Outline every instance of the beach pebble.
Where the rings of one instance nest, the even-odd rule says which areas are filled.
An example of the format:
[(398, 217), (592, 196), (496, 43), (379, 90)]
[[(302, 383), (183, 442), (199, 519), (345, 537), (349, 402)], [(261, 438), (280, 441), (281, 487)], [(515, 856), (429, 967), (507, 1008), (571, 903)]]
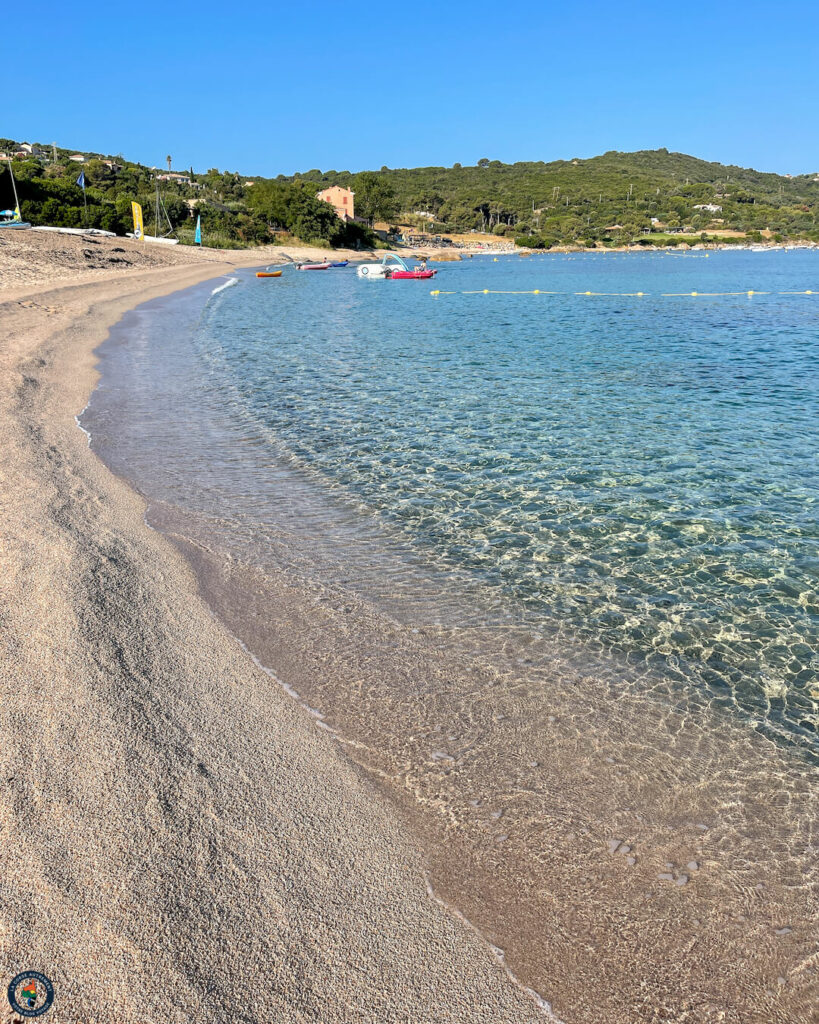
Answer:
[(692, 860), (687, 863), (687, 868), (692, 871), (699, 871), (699, 864), (696, 860)]
[(539, 762), (537, 761), (530, 761), (528, 764), (529, 767), (534, 768), (539, 766)]
[(699, 830), (704, 832), (709, 830), (709, 826), (703, 823), (700, 823), (696, 826)]
[(662, 880), (674, 881), (674, 877), (672, 873), (664, 872), (658, 874), (658, 878)]
[(676, 881), (677, 886), (683, 886), (687, 884), (689, 880), (689, 875), (681, 874), (677, 876)]
[(636, 857), (632, 856), (628, 856), (626, 859), (626, 863), (631, 866), (635, 865), (636, 863)]
[(790, 934), (793, 930), (788, 926), (776, 929), (775, 935), (783, 935)]
[(496, 837), (496, 842), (500, 843), (506, 841), (508, 838), (508, 834), (502, 834)]
[(478, 807), (480, 805), (481, 801), (478, 799), (471, 799), (468, 801), (470, 805), (474, 807)]
[(607, 846), (610, 853), (612, 854), (616, 852), (622, 843), (622, 840), (616, 839), (609, 839), (607, 842)]
[(491, 813), (491, 817), (496, 820), (501, 818), (503, 813), (503, 811), (502, 810), (498, 810)]
[(624, 843), (620, 847), (617, 851), (619, 854), (626, 855), (630, 853), (632, 848), (631, 846)]

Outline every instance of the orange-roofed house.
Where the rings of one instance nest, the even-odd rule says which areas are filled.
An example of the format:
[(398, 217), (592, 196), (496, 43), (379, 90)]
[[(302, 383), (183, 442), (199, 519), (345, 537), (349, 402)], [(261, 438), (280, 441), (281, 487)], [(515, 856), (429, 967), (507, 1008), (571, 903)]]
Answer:
[(316, 198), (321, 201), (325, 201), (332, 204), (338, 217), (342, 220), (345, 221), (354, 219), (354, 191), (337, 186), (332, 186), (319, 192)]

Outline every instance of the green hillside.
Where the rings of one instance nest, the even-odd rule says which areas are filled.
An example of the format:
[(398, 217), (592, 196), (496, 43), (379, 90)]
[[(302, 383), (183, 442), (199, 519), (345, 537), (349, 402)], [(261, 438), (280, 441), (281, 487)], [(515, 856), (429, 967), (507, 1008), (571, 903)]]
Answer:
[[(679, 233), (742, 232), (750, 238), (818, 239), (819, 173), (788, 177), (710, 162), (662, 149), (629, 153), (610, 152), (590, 159), (507, 164), (486, 159), (472, 166), (388, 169), (358, 173), (313, 170), (302, 174), (267, 179), (211, 169), (205, 174), (186, 171), (185, 179), (159, 181), (168, 216), (183, 241), (192, 241), (195, 216), (201, 216), (206, 242), (215, 245), (248, 245), (271, 240), (284, 230), (304, 240), (329, 245), (371, 245), (375, 239), (363, 224), (343, 225), (314, 194), (331, 183), (355, 189), (356, 214), (364, 219), (406, 225), (437, 233), (487, 231), (535, 245), (576, 244), (619, 244), (637, 239), (661, 242)], [(24, 216), (32, 222), (62, 226), (98, 226), (122, 233), (131, 228), (130, 205), (134, 199), (144, 205), (147, 231), (153, 233), (156, 177), (167, 172), (120, 158), (87, 153), (85, 164), (70, 160), (74, 151), (43, 146), (44, 152), (12, 159)], [(0, 172), (0, 207), (13, 206), (10, 178), (5, 167)], [(0, 138), (0, 152), (19, 152), (19, 143)], [(85, 173), (87, 212), (76, 179), (81, 169)]]
[[(96, 227), (122, 234), (132, 230), (131, 202), (139, 202), (143, 208), (145, 232), (153, 234), (166, 232), (170, 224), (182, 242), (193, 243), (196, 217), (200, 217), (206, 246), (242, 247), (276, 240), (275, 230), (289, 232), (305, 241), (328, 246), (370, 246), (376, 243), (373, 234), (362, 224), (343, 224), (328, 205), (317, 200), (313, 183), (277, 181), (248, 186), (249, 179), (236, 173), (212, 169), (201, 175), (190, 169), (151, 168), (122, 158), (34, 144), (35, 155), (22, 152), (18, 142), (0, 138), (0, 153), (13, 155), (11, 161), (23, 218), (34, 224), (67, 227)], [(0, 163), (0, 208), (13, 208), (15, 201), (6, 159)], [(157, 186), (162, 198), (157, 219)], [(82, 171), (86, 194), (77, 182)], [(72, 157), (83, 156), (82, 163)]]
[[(627, 240), (652, 230), (652, 218), (671, 229), (689, 228), (698, 233), (711, 227), (742, 232), (772, 231), (789, 238), (804, 237), (819, 238), (816, 214), (819, 203), (819, 174), (788, 177), (705, 161), (663, 149), (630, 153), (611, 152), (590, 159), (506, 164), (486, 159), (473, 166), (382, 169), (373, 176), (390, 185), (396, 194), (393, 215), (415, 211), (433, 214), (442, 231), (490, 230), (507, 235), (537, 235), (548, 243), (608, 239), (615, 235)], [(337, 183), (356, 187), (357, 174), (315, 171), (297, 177), (323, 185)], [(710, 205), (723, 207), (720, 211), (696, 210), (696, 206)], [(619, 233), (605, 231), (616, 224), (623, 228)]]

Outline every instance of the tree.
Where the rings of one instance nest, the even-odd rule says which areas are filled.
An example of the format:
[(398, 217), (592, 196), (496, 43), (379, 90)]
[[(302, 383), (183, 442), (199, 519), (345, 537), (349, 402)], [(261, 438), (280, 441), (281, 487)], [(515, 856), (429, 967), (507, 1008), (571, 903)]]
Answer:
[(172, 163), (172, 159), (171, 155), (167, 155), (166, 159), (168, 170), (169, 173), (171, 171)]
[(395, 218), (399, 211), (394, 188), (384, 176), (375, 172), (361, 172), (355, 179), (356, 206), (360, 215), (371, 223), (376, 219), (389, 220)]

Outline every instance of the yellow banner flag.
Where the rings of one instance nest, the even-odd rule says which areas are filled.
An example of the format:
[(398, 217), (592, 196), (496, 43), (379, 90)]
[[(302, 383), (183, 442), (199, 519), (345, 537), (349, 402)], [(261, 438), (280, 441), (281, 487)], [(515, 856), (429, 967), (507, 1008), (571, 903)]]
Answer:
[(144, 238), (143, 217), (143, 213), (141, 205), (136, 202), (131, 202), (134, 226), (133, 234), (135, 239), (140, 240)]

